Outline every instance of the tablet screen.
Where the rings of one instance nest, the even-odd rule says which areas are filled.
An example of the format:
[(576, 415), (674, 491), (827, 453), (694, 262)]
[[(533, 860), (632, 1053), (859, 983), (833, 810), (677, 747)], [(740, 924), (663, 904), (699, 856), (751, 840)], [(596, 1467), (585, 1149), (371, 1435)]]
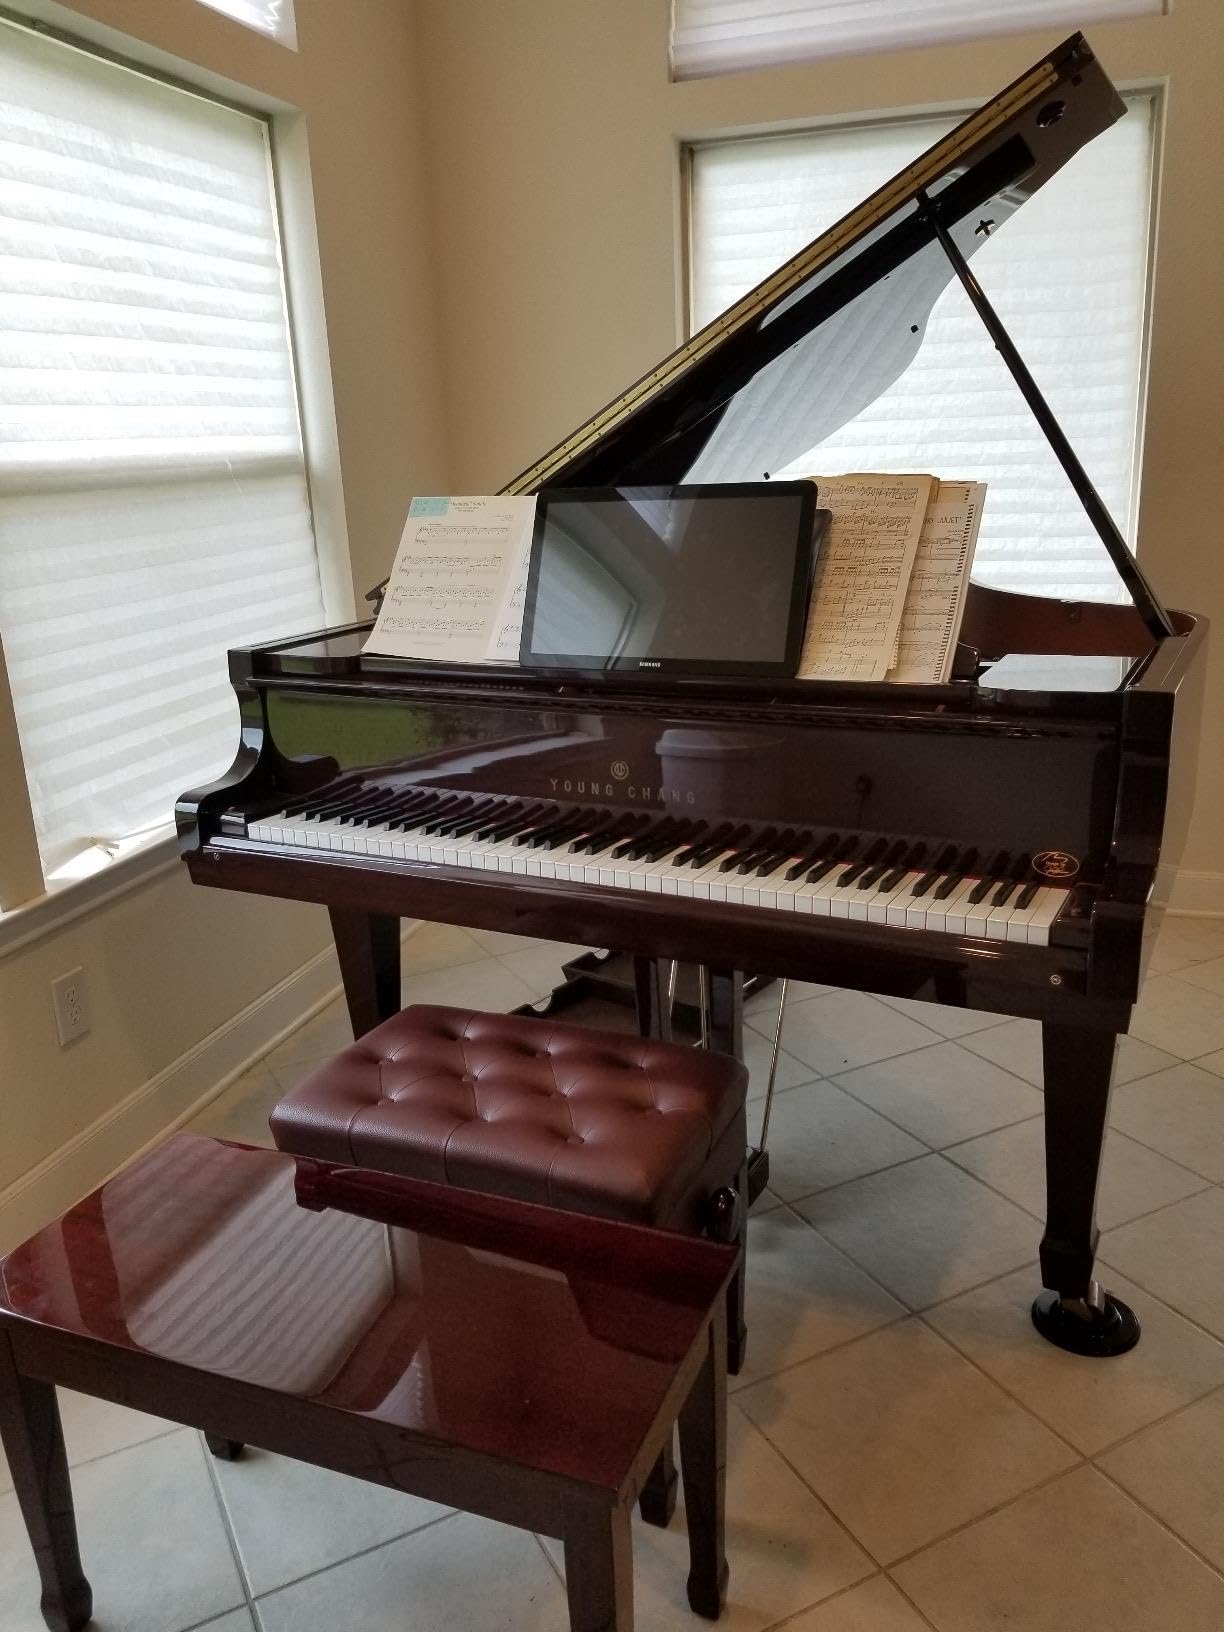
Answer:
[(798, 664), (814, 554), (815, 486), (805, 482), (543, 490), (538, 499), (520, 657), (524, 666), (682, 673), (790, 674)]

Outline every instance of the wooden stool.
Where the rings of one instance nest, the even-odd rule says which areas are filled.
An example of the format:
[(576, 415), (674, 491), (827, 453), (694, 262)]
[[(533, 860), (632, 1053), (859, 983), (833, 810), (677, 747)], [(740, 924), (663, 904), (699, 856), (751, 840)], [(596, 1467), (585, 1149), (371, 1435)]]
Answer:
[[(728, 1369), (738, 1373), (745, 1350), (743, 1242), (746, 1210), (746, 1069), (729, 1056), (537, 1018), (434, 1006), (413, 1006), (385, 1021), (314, 1071), (274, 1109), (269, 1122), (278, 1149), (293, 1153), (617, 1219), (714, 1236), (741, 1246), (740, 1262), (727, 1294)], [(663, 1457), (642, 1494), (641, 1511), (648, 1522), (665, 1525), (675, 1507), (676, 1474), (669, 1455)]]

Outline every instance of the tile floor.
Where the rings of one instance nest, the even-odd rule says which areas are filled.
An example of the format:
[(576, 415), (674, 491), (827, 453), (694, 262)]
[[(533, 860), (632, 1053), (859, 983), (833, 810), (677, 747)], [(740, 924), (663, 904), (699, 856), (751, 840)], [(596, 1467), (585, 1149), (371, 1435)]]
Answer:
[[(1103, 1277), (1141, 1313), (1145, 1338), (1130, 1356), (1094, 1364), (1041, 1343), (1029, 1326), (1042, 1193), (1036, 1026), (810, 986), (793, 993), (771, 1138), (773, 1177), (751, 1223), (748, 1366), (732, 1388), (729, 1485), (730, 1632), (780, 1627), (801, 1632), (1221, 1632), (1224, 1627), (1224, 924), (1178, 919), (1166, 924), (1120, 1065), (1101, 1201)], [(256, 1452), (233, 1466), (213, 1463), (192, 1431), (68, 1395), (64, 1409), (84, 1550), (104, 1628), (134, 1632), (373, 1632), (377, 1629), (562, 1632), (567, 1616), (556, 1548), (526, 1535)], [(432, 926), (405, 945), (404, 997), (508, 1008), (547, 991), (568, 948)], [(338, 1003), (307, 1022), (205, 1111), (197, 1129), (265, 1142), (267, 1109), (284, 1088), (346, 1038)], [(699, 1627), (684, 1605), (684, 1526), (635, 1532), (637, 1625), (646, 1632)], [(0, 1632), (40, 1632), (33, 1573), (10, 1493), (0, 1495)], [(760, 1097), (771, 998), (752, 1004), (754, 1095)]]

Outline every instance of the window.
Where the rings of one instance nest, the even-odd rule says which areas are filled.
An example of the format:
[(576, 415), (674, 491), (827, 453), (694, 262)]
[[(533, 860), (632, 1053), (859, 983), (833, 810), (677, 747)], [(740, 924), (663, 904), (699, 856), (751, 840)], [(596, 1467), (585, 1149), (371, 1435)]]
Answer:
[(0, 628), (43, 874), (54, 883), (169, 827), (175, 795), (225, 769), (238, 743), (237, 713), (225, 661), (226, 648), (316, 627), (325, 622), (298, 416), (265, 123), (255, 118), (7, 23), (0, 25), (0, 155), (7, 171), (0, 211)]
[(680, 79), (808, 61), (847, 54), (941, 44), (1041, 27), (1086, 29), (1094, 22), (1163, 11), (1163, 0), (1012, 0), (1004, 6), (995, 0), (843, 0), (675, 0), (671, 51), (673, 77)]
[(202, 3), (244, 25), (269, 36), (291, 49), (297, 50), (296, 27), (292, 0), (202, 0)]
[[(1153, 110), (1151, 98), (1135, 97), (1126, 116), (1085, 148), (974, 253), (973, 267), (1121, 529), (1132, 536), (1144, 323)], [(1125, 592), (1070, 486), (958, 283), (950, 275), (911, 367), (854, 419), (775, 475), (838, 474), (856, 470), (927, 471), (950, 479), (984, 479), (989, 487), (973, 576), (991, 586), (1067, 598), (1125, 600)], [(693, 152), (691, 202), (692, 328), (702, 326), (949, 130), (956, 121), (947, 117), (712, 144)]]

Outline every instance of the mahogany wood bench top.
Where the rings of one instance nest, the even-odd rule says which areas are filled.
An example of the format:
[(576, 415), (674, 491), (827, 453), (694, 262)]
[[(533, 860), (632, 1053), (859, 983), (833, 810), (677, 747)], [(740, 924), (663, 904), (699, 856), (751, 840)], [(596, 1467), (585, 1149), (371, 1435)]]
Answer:
[(714, 1618), (726, 1597), (723, 1508), (725, 1449), (725, 1288), (736, 1264), (736, 1249), (701, 1239), (205, 1138), (177, 1135), (133, 1164), (0, 1262), (0, 1431), (41, 1575), (43, 1618), (58, 1632), (85, 1626), (93, 1601), (80, 1559), (55, 1383), (204, 1430), (213, 1445), (248, 1443), (563, 1540), (571, 1624), (576, 1632), (628, 1632), (632, 1625), (631, 1512), (640, 1487), (678, 1419), (690, 1545), (689, 1603)]

